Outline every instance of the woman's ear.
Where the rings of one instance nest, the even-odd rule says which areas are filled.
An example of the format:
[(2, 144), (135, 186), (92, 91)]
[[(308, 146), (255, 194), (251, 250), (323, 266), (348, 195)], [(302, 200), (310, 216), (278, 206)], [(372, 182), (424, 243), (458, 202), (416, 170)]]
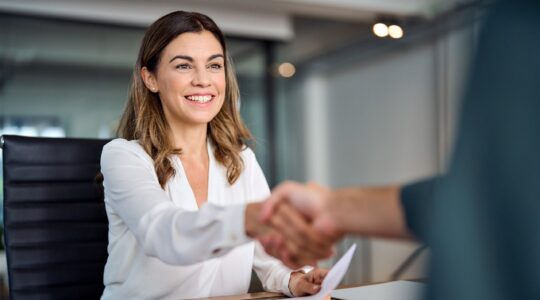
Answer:
[(144, 82), (145, 86), (152, 92), (157, 93), (159, 90), (155, 76), (151, 71), (146, 68), (148, 67), (143, 67), (141, 70), (141, 77)]

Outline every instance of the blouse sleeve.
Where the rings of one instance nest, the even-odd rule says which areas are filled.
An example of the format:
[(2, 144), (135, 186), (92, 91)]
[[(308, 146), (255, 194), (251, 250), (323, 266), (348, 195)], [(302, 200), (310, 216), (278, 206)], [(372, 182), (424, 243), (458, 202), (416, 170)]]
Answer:
[(244, 231), (244, 215), (245, 205), (236, 205), (224, 207), (213, 205), (209, 203), (204, 205), (197, 211), (186, 211), (175, 206), (161, 187), (154, 170), (153, 161), (138, 144), (121, 139), (117, 139), (106, 145), (103, 150), (101, 160), (101, 168), (104, 178), (105, 202), (126, 224), (144, 250), (145, 254), (159, 259), (166, 263), (176, 265), (186, 265), (195, 263), (225, 254), (234, 247), (250, 241)]
[[(278, 260), (268, 255), (264, 250), (261, 244), (256, 241), (255, 247), (253, 267), (262, 284), (264, 289), (267, 291), (284, 293), (288, 296), (292, 296), (288, 286), (292, 270), (288, 268)], [(264, 175), (253, 153), (249, 148), (245, 150), (246, 171), (247, 179), (249, 183), (248, 201), (260, 201), (266, 199), (271, 193)]]

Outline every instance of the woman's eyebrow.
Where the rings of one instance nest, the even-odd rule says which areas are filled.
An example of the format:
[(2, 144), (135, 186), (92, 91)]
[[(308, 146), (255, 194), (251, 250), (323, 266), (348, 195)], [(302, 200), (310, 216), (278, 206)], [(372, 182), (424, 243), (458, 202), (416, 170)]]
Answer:
[(169, 63), (175, 60), (176, 59), (182, 59), (187, 60), (191, 62), (195, 61), (194, 60), (192, 57), (184, 55), (177, 55), (173, 57), (169, 62)]
[[(177, 55), (173, 57), (169, 62), (170, 63), (176, 59), (183, 59), (192, 62), (194, 61), (193, 57), (185, 55)], [(215, 55), (211, 55), (207, 60), (208, 61), (210, 61), (217, 58), (224, 58), (223, 54), (213, 54)]]
[(223, 58), (225, 57), (221, 54), (213, 54), (215, 55), (211, 55), (208, 59), (207, 61), (210, 61), (216, 58)]

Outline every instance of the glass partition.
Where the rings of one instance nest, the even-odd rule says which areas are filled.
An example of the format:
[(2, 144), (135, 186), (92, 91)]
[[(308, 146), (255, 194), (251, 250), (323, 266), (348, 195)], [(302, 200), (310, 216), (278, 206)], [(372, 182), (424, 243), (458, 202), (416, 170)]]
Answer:
[[(5, 14), (0, 14), (0, 92), (0, 134), (12, 134), (32, 136), (61, 137), (109, 138), (114, 135), (128, 92), (132, 69), (145, 28), (91, 23), (61, 19)], [(264, 172), (269, 168), (269, 162), (267, 117), (266, 72), (267, 58), (266, 49), (271, 43), (258, 40), (229, 37), (227, 42), (235, 64), (241, 92), (241, 113), (257, 140), (256, 153)], [(0, 184), (0, 198), (4, 196)]]

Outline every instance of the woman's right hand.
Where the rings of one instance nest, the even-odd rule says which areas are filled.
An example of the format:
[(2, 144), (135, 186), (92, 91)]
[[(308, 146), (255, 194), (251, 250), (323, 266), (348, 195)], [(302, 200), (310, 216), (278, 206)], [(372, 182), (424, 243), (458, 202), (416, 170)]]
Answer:
[(311, 295), (316, 293), (320, 291), (321, 285), (329, 270), (325, 269), (315, 268), (308, 273), (298, 272), (292, 272), (289, 282), (289, 289), (292, 295), (296, 297)]

